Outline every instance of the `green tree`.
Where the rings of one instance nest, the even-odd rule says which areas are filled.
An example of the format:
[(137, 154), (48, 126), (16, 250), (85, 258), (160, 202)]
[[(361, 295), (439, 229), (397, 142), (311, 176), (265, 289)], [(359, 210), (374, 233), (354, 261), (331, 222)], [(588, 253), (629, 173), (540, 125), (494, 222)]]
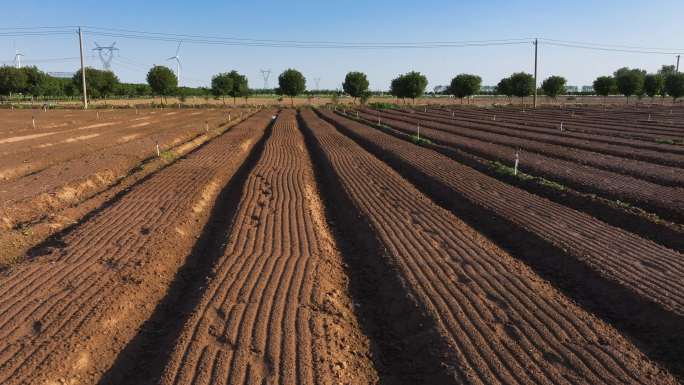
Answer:
[(453, 95), (461, 99), (461, 105), (463, 102), (463, 98), (472, 96), (480, 90), (481, 84), (481, 79), (479, 76), (470, 74), (460, 74), (455, 77), (452, 80), (449, 87), (449, 92)]
[(225, 106), (225, 96), (230, 94), (233, 89), (233, 78), (227, 73), (220, 73), (212, 77), (211, 86), (211, 91), (213, 95), (217, 97), (221, 97)]
[(236, 97), (244, 97), (246, 98), (249, 94), (248, 80), (246, 76), (240, 74), (234, 70), (227, 74), (232, 80), (232, 88), (228, 94), (233, 97), (235, 105), (236, 101)]
[(401, 75), (396, 78), (395, 78), (391, 81), (390, 90), (390, 94), (398, 98), (404, 99), (406, 96), (405, 97), (405, 92), (403, 88), (404, 84), (402, 80), (403, 80), (403, 75)]
[(346, 74), (345, 79), (342, 85), (345, 93), (349, 94), (353, 98), (354, 102), (366, 92), (368, 91), (369, 83), (365, 74), (361, 72), (350, 72)]
[[(86, 67), (86, 83), (88, 95), (93, 98), (101, 98), (113, 94), (114, 91), (119, 81), (115, 74), (110, 71), (104, 71)], [(82, 90), (82, 81), (81, 70), (79, 69), (71, 79), (78, 90)]]
[(658, 74), (647, 74), (644, 78), (644, 82), (643, 87), (645, 94), (649, 96), (652, 100), (656, 95), (662, 94), (664, 85), (664, 79), (662, 75)]
[(598, 95), (603, 96), (604, 102), (605, 106), (606, 98), (607, 96), (616, 92), (617, 90), (617, 84), (614, 77), (608, 76), (601, 76), (596, 79), (593, 83), (594, 92)]
[(372, 95), (373, 94), (369, 91), (367, 90), (363, 92), (359, 98), (360, 102), (362, 105), (366, 105)]
[(21, 69), (26, 75), (26, 86), (23, 92), (32, 96), (37, 97), (43, 95), (47, 95), (45, 88), (45, 84), (49, 75), (39, 70), (34, 66), (30, 66), (28, 67), (22, 67)]
[(680, 97), (684, 96), (684, 73), (673, 73), (668, 75), (665, 79), (664, 86), (665, 91), (673, 98), (673, 103)]
[(298, 71), (294, 69), (287, 69), (279, 75), (278, 81), (279, 83), (279, 87), (276, 92), (280, 95), (285, 95), (290, 97), (291, 101), (291, 105), (293, 105), (293, 97), (298, 95), (305, 91), (306, 87), (306, 81), (303, 75)]
[(26, 88), (27, 82), (27, 77), (25, 72), (20, 69), (14, 67), (6, 66), (2, 66), (0, 69), (0, 94), (9, 96), (13, 93), (17, 93), (21, 92)]
[(565, 91), (566, 79), (560, 76), (551, 76), (543, 81), (541, 87), (545, 95), (546, 95), (554, 99)]
[(515, 73), (510, 76), (511, 89), (512, 95), (519, 97), (524, 103), (524, 98), (534, 93), (535, 89), (534, 78), (532, 75), (522, 72), (518, 72), (520, 73)]
[(174, 93), (178, 83), (178, 79), (170, 68), (163, 66), (155, 66), (147, 73), (147, 81), (154, 94), (164, 98)]
[(411, 98), (413, 100), (413, 104), (415, 104), (415, 99), (423, 95), (427, 86), (428, 82), (427, 78), (419, 72), (411, 71), (402, 76), (402, 84), (403, 82), (402, 88), (405, 93), (405, 97)]
[(496, 87), (496, 93), (498, 94), (502, 94), (508, 97), (509, 99), (514, 95), (511, 81), (510, 77), (508, 77), (500, 80)]
[(628, 103), (630, 95), (636, 95), (643, 94), (643, 88), (645, 75), (645, 71), (636, 69), (631, 69), (624, 67), (617, 70), (614, 74), (618, 91), (626, 97)]

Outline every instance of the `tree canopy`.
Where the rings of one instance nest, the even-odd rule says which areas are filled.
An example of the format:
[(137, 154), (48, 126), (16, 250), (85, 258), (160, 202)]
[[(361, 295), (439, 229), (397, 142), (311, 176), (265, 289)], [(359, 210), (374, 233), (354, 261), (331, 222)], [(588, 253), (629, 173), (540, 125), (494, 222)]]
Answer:
[[(115, 74), (111, 71), (99, 70), (92, 68), (86, 66), (85, 71), (86, 83), (88, 96), (94, 98), (99, 98), (106, 97), (113, 94), (115, 89), (119, 83), (119, 81)], [(82, 79), (81, 70), (79, 69), (73, 76), (72, 81), (78, 90), (82, 90)]]
[(233, 88), (233, 80), (228, 73), (220, 73), (212, 77), (211, 86), (211, 90), (213, 95), (218, 97), (222, 97), (225, 105), (225, 96), (230, 94)]
[(172, 70), (164, 66), (155, 66), (147, 73), (147, 81), (155, 95), (159, 95), (164, 97), (173, 94), (176, 90), (178, 83), (178, 79)]
[(542, 83), (541, 87), (545, 95), (550, 96), (548, 97), (555, 98), (561, 94), (565, 91), (566, 79), (560, 76), (550, 76), (549, 78), (545, 79)]
[(401, 98), (412, 98), (415, 103), (415, 98), (419, 97), (423, 94), (428, 83), (428, 81), (426, 77), (420, 73), (415, 71), (411, 71), (392, 80), (390, 89), (390, 93), (395, 96)]
[(306, 88), (306, 82), (305, 78), (302, 73), (294, 69), (287, 69), (279, 75), (278, 81), (280, 85), (276, 91), (279, 95), (284, 95), (289, 96), (291, 100), (291, 104), (293, 104), (293, 97), (298, 95), (304, 92)]
[(637, 69), (631, 69), (624, 67), (617, 70), (614, 74), (618, 91), (628, 98), (633, 95), (643, 94), (643, 88), (645, 75), (645, 71)]
[(684, 73), (670, 73), (665, 79), (664, 84), (664, 88), (668, 95), (672, 97), (674, 102), (678, 98), (684, 96)]
[(361, 72), (356, 72), (352, 71), (347, 73), (344, 81), (342, 85), (344, 92), (351, 95), (355, 102), (356, 98), (358, 98), (363, 96), (366, 91), (368, 91), (369, 83), (365, 74)]
[(596, 94), (605, 97), (615, 92), (616, 92), (617, 85), (615, 80), (616, 79), (610, 76), (601, 76), (596, 79), (593, 83), (593, 87)]
[(240, 97), (246, 97), (249, 95), (249, 91), (248, 80), (246, 76), (239, 74), (237, 71), (233, 70), (227, 74), (232, 80), (232, 87), (228, 93), (233, 98), (235, 103), (235, 98)]
[(496, 91), (498, 94), (502, 94), (508, 97), (512, 97), (513, 95), (513, 91), (511, 81), (511, 79), (507, 77), (508, 78), (501, 79), (499, 83), (498, 83), (496, 87)]
[(460, 74), (455, 77), (452, 80), (449, 87), (449, 92), (453, 95), (462, 99), (460, 100), (462, 101), (464, 97), (469, 97), (473, 95), (479, 91), (481, 86), (481, 79), (479, 76), (470, 74)]
[(26, 87), (28, 78), (25, 72), (18, 68), (7, 66), (2, 66), (0, 69), (0, 94), (4, 95), (8, 95), (15, 93), (23, 92)]
[(644, 78), (644, 82), (643, 87), (645, 94), (652, 98), (662, 93), (664, 85), (664, 79), (662, 75), (658, 74), (647, 74)]
[(530, 95), (534, 93), (535, 84), (534, 83), (534, 77), (530, 74), (520, 72), (512, 74), (510, 78), (513, 95), (519, 97), (525, 97)]

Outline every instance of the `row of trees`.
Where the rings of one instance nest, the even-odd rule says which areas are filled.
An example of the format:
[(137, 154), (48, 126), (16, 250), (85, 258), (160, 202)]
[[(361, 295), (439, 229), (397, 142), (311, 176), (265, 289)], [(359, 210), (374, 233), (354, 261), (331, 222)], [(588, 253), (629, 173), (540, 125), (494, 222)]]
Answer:
[(644, 70), (623, 67), (614, 72), (613, 76), (602, 76), (596, 79), (593, 84), (594, 90), (596, 94), (604, 97), (614, 94), (622, 94), (628, 98), (634, 95), (641, 97), (645, 95), (653, 98), (658, 95), (664, 97), (668, 95), (674, 99), (684, 96), (684, 74), (676, 72), (675, 66), (664, 66), (656, 73), (649, 74)]
[[(89, 68), (85, 69), (89, 95), (94, 98), (106, 98), (112, 95), (129, 96), (142, 96), (157, 95), (162, 97), (173, 96), (205, 96), (210, 94), (225, 101), (225, 97), (246, 98), (251, 94), (246, 76), (234, 71), (216, 74), (212, 79), (210, 88), (179, 87), (177, 77), (170, 68), (156, 65), (147, 73), (147, 84), (121, 83), (113, 72)], [(656, 73), (650, 74), (641, 69), (620, 68), (610, 76), (601, 76), (593, 82), (595, 93), (602, 96), (621, 94), (629, 98), (634, 95), (641, 97), (670, 96), (674, 99), (684, 96), (684, 74), (677, 73), (674, 66), (664, 66)], [(82, 88), (82, 77), (80, 69), (71, 79), (63, 79), (50, 76), (34, 67), (19, 68), (4, 66), (0, 68), (0, 95), (24, 94), (34, 96), (78, 96)], [(423, 95), (428, 82), (427, 78), (419, 72), (412, 71), (401, 75), (391, 81), (390, 93), (396, 97), (414, 99)], [(534, 76), (521, 71), (503, 79), (496, 85), (496, 94), (526, 98), (535, 92)], [(276, 93), (292, 98), (306, 91), (306, 78), (296, 69), (288, 69), (279, 75)], [(445, 92), (462, 100), (478, 93), (481, 87), (481, 77), (470, 74), (460, 74), (453, 78)], [(369, 82), (365, 74), (357, 71), (348, 72), (342, 85), (343, 91), (356, 100), (360, 98), (363, 103), (370, 97)], [(564, 93), (567, 80), (560, 76), (551, 76), (542, 82), (540, 92), (553, 98)]]

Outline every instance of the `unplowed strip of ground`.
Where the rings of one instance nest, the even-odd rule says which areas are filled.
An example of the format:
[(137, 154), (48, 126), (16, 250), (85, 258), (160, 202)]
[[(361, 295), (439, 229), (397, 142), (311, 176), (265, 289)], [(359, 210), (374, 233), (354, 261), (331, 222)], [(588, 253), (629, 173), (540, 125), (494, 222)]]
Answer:
[(114, 360), (118, 352), (131, 339), (165, 293), (172, 278), (189, 253), (206, 220), (215, 198), (263, 135), (271, 115), (270, 111), (261, 112), (177, 162), (139, 183), (120, 199), (62, 237), (62, 243), (33, 260), (16, 266), (0, 276), (0, 382), (4, 384), (43, 383), (94, 383)]
[[(452, 133), (456, 133), (467, 137), (518, 148), (552, 157), (558, 158), (636, 177), (669, 186), (684, 186), (684, 178), (680, 175), (678, 166), (684, 166), (683, 155), (668, 154), (669, 161), (654, 163), (649, 160), (639, 160), (637, 155), (640, 151), (633, 148), (624, 148), (621, 154), (605, 154), (603, 148), (607, 145), (597, 144), (592, 144), (584, 149), (574, 147), (571, 141), (559, 136), (536, 133), (532, 134), (520, 133), (513, 127), (496, 127), (502, 123), (481, 121), (477, 122), (461, 122), (433, 116), (420, 112), (412, 114), (394, 110), (389, 114), (392, 118)], [(659, 156), (662, 154), (648, 150), (653, 155)], [(373, 113), (372, 109), (366, 112)], [(546, 142), (550, 138), (550, 143)]]
[[(591, 134), (598, 139), (605, 141), (618, 137), (643, 140), (645, 146), (656, 147), (655, 140), (662, 138), (681, 139), (683, 131), (664, 127), (658, 128), (657, 122), (653, 121), (648, 126), (631, 124), (617, 120), (604, 119), (600, 116), (591, 115), (587, 117), (580, 115), (578, 111), (566, 109), (560, 110), (550, 110), (546, 108), (522, 111), (514, 111), (497, 108), (494, 109), (429, 109), (428, 112), (439, 112), (442, 116), (451, 117), (453, 112), (454, 118), (491, 119), (496, 113), (497, 121), (520, 124), (523, 130), (547, 129), (552, 132), (554, 130), (558, 131), (560, 122), (564, 122), (564, 130), (566, 137), (568, 132)], [(643, 117), (647, 119), (649, 113), (644, 113)]]
[(343, 131), (357, 140), (378, 156), (386, 160), (444, 207), (452, 210), (549, 278), (575, 298), (640, 341), (650, 355), (665, 363), (679, 374), (684, 373), (684, 367), (677, 357), (684, 353), (684, 262), (681, 254), (600, 221), (592, 217), (518, 189), (460, 164), (434, 151), (419, 147), (361, 124), (322, 110), (323, 115)]
[(163, 148), (186, 140), (204, 131), (206, 122), (213, 127), (229, 120), (220, 112), (207, 110), (194, 112), (190, 111), (183, 111), (173, 115), (149, 113), (139, 118), (144, 121), (105, 121), (78, 127), (60, 132), (56, 135), (24, 142), (0, 145), (0, 177), (6, 181), (15, 180), (23, 176), (32, 176), (52, 166), (92, 154), (97, 154), (131, 142), (148, 141), (148, 151), (155, 151), (155, 140)]
[(153, 173), (239, 123), (240, 119), (235, 119), (228, 123), (223, 123), (174, 146), (163, 146), (163, 157), (157, 157), (153, 148), (154, 143), (144, 138), (131, 143), (49, 168), (29, 179), (25, 178), (4, 184), (0, 196), (3, 200), (0, 206), (0, 225), (5, 231), (0, 232), (0, 269), (3, 265), (14, 263), (23, 258), (28, 250), (51, 235), (77, 222), (141, 179)]
[[(359, 216), (358, 223), (348, 231), (373, 233), (385, 252), (368, 258), (379, 258), (400, 277), (407, 294), (415, 304), (416, 309), (432, 321), (422, 325), (423, 335), (401, 335), (427, 351), (438, 350), (443, 377), (439, 383), (506, 384), (671, 383), (676, 381), (648, 361), (641, 353), (614, 330), (573, 304), (521, 263), (510, 257), (449, 212), (436, 205), (390, 168), (308, 111), (303, 111), (302, 116), (320, 153), (318, 164), (339, 179), (339, 191), (348, 197), (351, 206), (341, 209), (351, 210)], [(395, 323), (410, 333), (410, 327), (402, 326), (411, 320), (411, 314), (389, 314)], [(421, 383), (438, 383), (433, 377)]]
[[(626, 202), (657, 214), (662, 217), (680, 223), (684, 223), (684, 189), (666, 187), (631, 177), (559, 159), (554, 159), (534, 153), (522, 152), (520, 156), (520, 170), (530, 174), (547, 178), (553, 181), (568, 185), (576, 190), (597, 194), (601, 196)], [(516, 148), (500, 145), (428, 128), (421, 128), (421, 136), (434, 142), (460, 150), (513, 167)], [(417, 125), (385, 117), (381, 123), (413, 136), (417, 133)], [(373, 121), (377, 117), (370, 114), (361, 113), (360, 117)]]
[(294, 110), (287, 110), (279, 115), (261, 158), (248, 177), (234, 222), (223, 256), (219, 258), (205, 293), (183, 331), (161, 382), (165, 384), (313, 384), (332, 383), (372, 383), (376, 380), (369, 357), (368, 350), (354, 317), (351, 301), (346, 294), (344, 275), (334, 241), (327, 229), (303, 138), (297, 128)]

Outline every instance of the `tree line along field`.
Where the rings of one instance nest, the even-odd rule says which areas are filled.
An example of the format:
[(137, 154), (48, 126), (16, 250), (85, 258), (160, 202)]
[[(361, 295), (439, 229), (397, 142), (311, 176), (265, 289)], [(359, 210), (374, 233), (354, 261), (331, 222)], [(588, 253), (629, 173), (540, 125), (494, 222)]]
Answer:
[(684, 261), (682, 257), (684, 233), (684, 109), (678, 106), (488, 107), (381, 105), (340, 106), (331, 104), (317, 108), (216, 108), (81, 110), (0, 110), (0, 159), (0, 383), (95, 384), (499, 384), (679, 384), (684, 377)]

